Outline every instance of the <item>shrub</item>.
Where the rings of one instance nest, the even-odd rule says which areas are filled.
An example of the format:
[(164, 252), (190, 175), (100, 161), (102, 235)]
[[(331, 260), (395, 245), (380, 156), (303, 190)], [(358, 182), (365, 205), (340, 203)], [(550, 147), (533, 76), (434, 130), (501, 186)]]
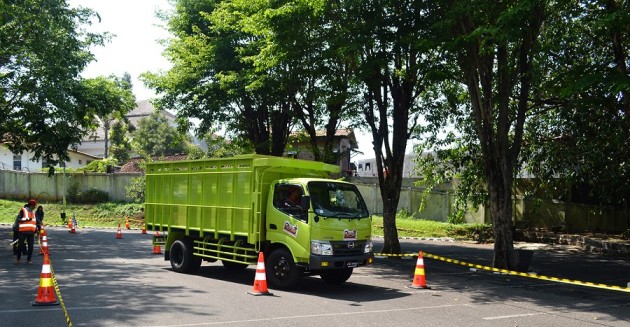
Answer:
[(108, 202), (109, 200), (109, 193), (98, 189), (91, 189), (84, 192), (79, 195), (79, 197), (81, 202), (79, 203), (101, 203)]
[(129, 186), (125, 187), (126, 192), (126, 196), (132, 199), (136, 203), (143, 203), (145, 199), (145, 189), (146, 181), (145, 176), (141, 176), (132, 180)]

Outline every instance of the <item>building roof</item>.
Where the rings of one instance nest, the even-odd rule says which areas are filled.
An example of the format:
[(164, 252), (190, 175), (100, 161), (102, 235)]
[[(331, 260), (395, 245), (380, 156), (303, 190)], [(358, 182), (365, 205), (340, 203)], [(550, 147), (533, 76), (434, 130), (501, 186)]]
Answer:
[[(138, 117), (142, 118), (143, 117), (147, 117), (151, 115), (156, 109), (153, 105), (150, 100), (141, 100), (136, 102), (136, 107), (132, 110), (126, 115), (127, 118)], [(162, 110), (163, 115), (167, 116), (167, 117), (175, 119), (177, 117), (166, 110)]]

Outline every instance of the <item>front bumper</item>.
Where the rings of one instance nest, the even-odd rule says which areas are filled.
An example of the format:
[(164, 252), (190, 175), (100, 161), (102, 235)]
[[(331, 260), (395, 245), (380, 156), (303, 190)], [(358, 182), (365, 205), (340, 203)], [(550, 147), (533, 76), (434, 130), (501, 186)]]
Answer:
[(332, 256), (310, 255), (308, 269), (313, 270), (341, 269), (342, 268), (353, 268), (368, 265), (373, 263), (374, 259), (374, 255), (372, 252), (367, 254), (351, 256)]

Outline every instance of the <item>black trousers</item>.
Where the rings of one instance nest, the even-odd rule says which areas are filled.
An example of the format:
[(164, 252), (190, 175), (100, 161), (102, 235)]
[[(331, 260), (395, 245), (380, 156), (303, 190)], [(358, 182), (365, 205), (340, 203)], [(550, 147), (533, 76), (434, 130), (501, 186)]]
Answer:
[(18, 242), (19, 246), (17, 254), (17, 260), (21, 259), (22, 254), (26, 249), (27, 257), (27, 261), (31, 261), (32, 257), (34, 242), (34, 233), (30, 232), (26, 232), (28, 233), (20, 233), (19, 236), (19, 240)]

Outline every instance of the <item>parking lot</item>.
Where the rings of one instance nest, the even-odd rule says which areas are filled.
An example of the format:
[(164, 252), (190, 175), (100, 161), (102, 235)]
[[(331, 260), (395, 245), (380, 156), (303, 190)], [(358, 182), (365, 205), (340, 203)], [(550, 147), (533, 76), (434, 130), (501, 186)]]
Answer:
[[(174, 273), (161, 255), (152, 255), (151, 234), (142, 235), (139, 230), (123, 230), (123, 239), (116, 239), (114, 229), (80, 229), (73, 235), (64, 228), (49, 228), (48, 232), (51, 265), (58, 285), (61, 305), (37, 307), (31, 305), (37, 296), (43, 256), (36, 254), (32, 264), (14, 265), (11, 250), (7, 245), (0, 254), (0, 321), (7, 326), (108, 326), (206, 326), (219, 325), (242, 326), (416, 326), (420, 325), (463, 326), (630, 326), (630, 292), (603, 289), (489, 272), (425, 257), (426, 282), (430, 289), (410, 289), (415, 271), (416, 257), (411, 256), (394, 259), (378, 258), (372, 267), (357, 268), (348, 282), (340, 286), (330, 286), (317, 277), (305, 277), (296, 290), (289, 292), (270, 289), (272, 296), (253, 296), (247, 293), (252, 287), (255, 276), (255, 266), (239, 272), (226, 271), (220, 263), (204, 263), (198, 274), (188, 275)], [(572, 252), (568, 248), (528, 244), (520, 245), (535, 249), (530, 268), (531, 273), (573, 280), (625, 287), (630, 280), (630, 262), (623, 258), (607, 258), (597, 255)], [(429, 254), (484, 265), (490, 265), (493, 245), (420, 240), (401, 240), (403, 252), (412, 254), (422, 250)], [(4, 244), (10, 243), (10, 226), (2, 225), (0, 230)], [(376, 250), (382, 240), (375, 238)]]

